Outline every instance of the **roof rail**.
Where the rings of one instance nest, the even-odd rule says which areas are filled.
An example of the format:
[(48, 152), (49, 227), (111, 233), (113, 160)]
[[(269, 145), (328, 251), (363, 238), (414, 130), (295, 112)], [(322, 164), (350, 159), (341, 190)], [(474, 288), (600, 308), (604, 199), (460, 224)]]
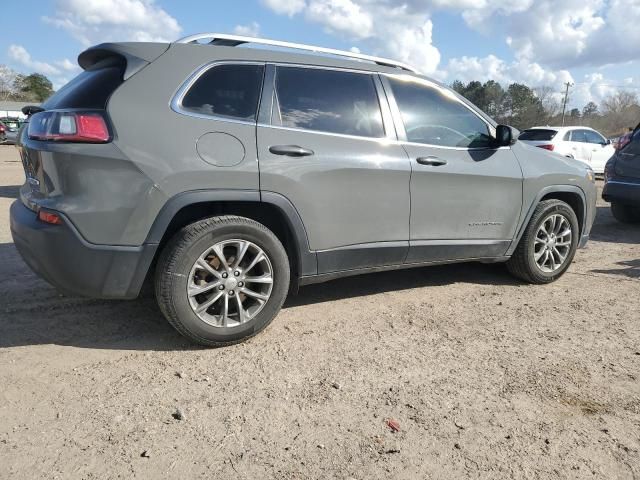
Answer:
[(249, 43), (302, 50), (351, 58), (359, 60), (368, 61), (381, 65), (398, 68), (418, 74), (418, 70), (411, 66), (394, 60), (346, 51), (315, 46), (261, 38), (215, 33), (202, 33), (192, 35), (179, 39), (174, 43), (200, 43), (201, 40), (209, 40), (206, 44), (221, 46), (236, 46)]

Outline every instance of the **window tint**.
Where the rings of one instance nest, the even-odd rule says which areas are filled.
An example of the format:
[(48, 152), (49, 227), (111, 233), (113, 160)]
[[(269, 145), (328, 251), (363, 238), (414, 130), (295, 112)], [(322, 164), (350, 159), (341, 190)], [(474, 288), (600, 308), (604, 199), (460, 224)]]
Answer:
[(519, 135), (519, 140), (542, 141), (548, 141), (553, 139), (557, 133), (557, 130), (541, 129), (533, 129), (529, 130), (526, 130)]
[(255, 120), (261, 88), (264, 68), (260, 65), (219, 65), (209, 69), (196, 80), (182, 100), (182, 109), (202, 114), (226, 116), (244, 120)]
[(437, 89), (414, 82), (409, 82), (391, 78), (390, 82), (403, 119), (408, 141), (412, 142), (443, 146), (478, 148), (489, 147), (494, 145), (488, 126), (478, 116), (457, 100), (453, 94), (449, 95), (443, 93)]
[(586, 140), (589, 143), (600, 144), (604, 142), (605, 142), (605, 140), (601, 135), (596, 132), (589, 130), (584, 130), (585, 134)]
[(87, 108), (104, 109), (110, 96), (123, 82), (123, 77), (125, 66), (122, 62), (114, 65), (111, 61), (111, 65), (101, 68), (98, 66), (82, 72), (48, 99), (42, 106), (45, 110), (54, 109), (79, 108)]
[(282, 126), (342, 134), (379, 138), (384, 136), (380, 108), (372, 75), (310, 68), (277, 67), (276, 86), (280, 117), (276, 122), (280, 121)]
[(584, 130), (575, 130), (571, 132), (571, 141), (575, 142), (586, 143), (587, 143), (587, 140), (586, 135)]

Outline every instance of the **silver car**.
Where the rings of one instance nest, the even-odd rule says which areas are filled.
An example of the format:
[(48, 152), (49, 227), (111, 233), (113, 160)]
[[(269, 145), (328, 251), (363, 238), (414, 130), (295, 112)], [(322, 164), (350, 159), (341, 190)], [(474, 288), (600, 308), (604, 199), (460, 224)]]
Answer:
[[(108, 43), (88, 49), (78, 59), (83, 72), (31, 114), (18, 142), (27, 179), (11, 209), (11, 227), (16, 247), (33, 270), (65, 293), (107, 298), (136, 298), (145, 280), (153, 281), (160, 309), (174, 327), (192, 341), (206, 345), (225, 345), (241, 341), (263, 330), (278, 313), (288, 293), (303, 285), (369, 272), (456, 262), (505, 262), (510, 272), (527, 283), (553, 282), (567, 270), (578, 248), (586, 244), (595, 214), (596, 191), (591, 170), (582, 163), (516, 141), (518, 132), (495, 121), (445, 86), (396, 61), (318, 47), (219, 34), (201, 34), (172, 43)], [(237, 48), (243, 45), (261, 44), (262, 48)]]

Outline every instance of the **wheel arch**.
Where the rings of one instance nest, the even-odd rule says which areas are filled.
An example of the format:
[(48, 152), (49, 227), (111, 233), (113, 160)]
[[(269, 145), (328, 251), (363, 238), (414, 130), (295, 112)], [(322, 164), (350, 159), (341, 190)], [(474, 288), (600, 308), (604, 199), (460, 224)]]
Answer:
[(587, 205), (585, 193), (581, 188), (574, 185), (553, 185), (544, 188), (537, 194), (534, 200), (531, 204), (517, 231), (517, 234), (509, 248), (506, 254), (508, 256), (512, 255), (516, 248), (536, 208), (540, 202), (551, 199), (555, 199), (560, 200), (568, 204), (573, 210), (578, 218), (579, 236), (585, 231), (585, 225), (587, 217)]
[(231, 214), (250, 218), (263, 224), (273, 232), (283, 244), (288, 255), (292, 269), (292, 287), (297, 288), (297, 279), (305, 275), (313, 275), (317, 273), (317, 262), (315, 252), (310, 251), (307, 234), (300, 216), (295, 208), (285, 196), (270, 192), (235, 190), (198, 190), (179, 194), (167, 201), (153, 223), (145, 243), (158, 244), (157, 254), (148, 270), (151, 271), (159, 254), (166, 243), (178, 230), (191, 223), (210, 216)]

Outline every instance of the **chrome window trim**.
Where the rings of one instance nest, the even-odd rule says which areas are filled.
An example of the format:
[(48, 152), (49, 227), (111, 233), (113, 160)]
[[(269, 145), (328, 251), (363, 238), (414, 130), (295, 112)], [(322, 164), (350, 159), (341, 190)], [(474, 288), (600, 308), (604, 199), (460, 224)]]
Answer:
[(261, 66), (266, 69), (266, 62), (259, 61), (226, 60), (222, 61), (215, 61), (206, 63), (197, 67), (187, 79), (180, 86), (170, 101), (170, 109), (179, 114), (197, 118), (235, 123), (255, 126), (258, 118), (261, 96), (264, 89), (264, 71), (263, 74), (263, 79), (259, 87), (259, 93), (254, 120), (247, 120), (229, 116), (199, 113), (184, 108), (182, 102), (188, 91), (203, 74), (216, 67), (224, 65), (256, 65)]
[[(310, 65), (294, 63), (278, 62), (269, 62), (267, 63), (276, 67), (274, 78), (274, 98), (272, 116), (272, 123), (269, 127), (274, 127), (292, 131), (296, 131), (318, 133), (330, 135), (335, 135), (347, 138), (365, 139), (374, 141), (389, 140), (389, 136), (391, 132), (387, 132), (387, 127), (385, 120), (384, 107), (377, 86), (375, 77), (377, 73), (371, 71), (337, 67), (328, 67), (317, 65)], [(294, 127), (288, 127), (273, 124), (273, 115), (277, 114), (281, 115), (277, 89), (278, 67), (287, 68), (296, 68), (313, 69), (329, 71), (335, 71), (369, 76), (372, 83), (374, 92), (379, 109), (383, 132), (383, 136), (377, 137), (353, 135), (316, 130)]]

